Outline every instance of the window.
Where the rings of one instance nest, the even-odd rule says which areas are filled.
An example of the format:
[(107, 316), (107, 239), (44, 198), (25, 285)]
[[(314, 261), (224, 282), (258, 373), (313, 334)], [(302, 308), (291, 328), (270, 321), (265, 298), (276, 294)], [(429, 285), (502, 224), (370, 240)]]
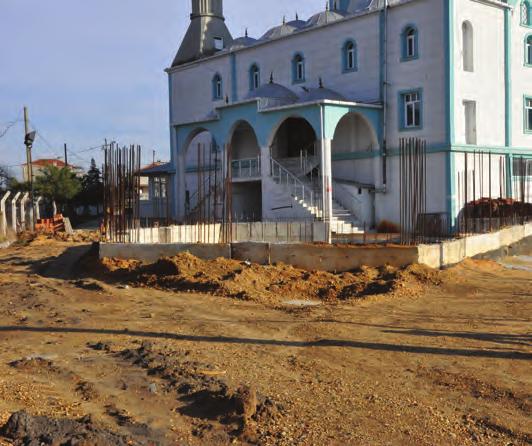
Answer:
[(213, 98), (214, 100), (218, 100), (222, 99), (223, 91), (223, 83), (222, 78), (220, 74), (216, 74), (213, 79), (212, 82), (212, 88)]
[(476, 113), (476, 101), (463, 101), (464, 108), (465, 128), (465, 140), (466, 144), (471, 145), (477, 145), (477, 136)]
[(420, 129), (422, 126), (422, 95), (421, 90), (400, 93), (401, 104), (400, 111), (400, 126), (402, 130)]
[(260, 71), (259, 67), (255, 64), (253, 64), (250, 68), (249, 74), (249, 78), (250, 90), (255, 90), (259, 88), (260, 86)]
[(526, 37), (525, 42), (525, 64), (531, 66), (532, 66), (532, 34), (531, 34)]
[(532, 26), (532, 3), (528, 0), (524, 0), (521, 4), (521, 24), (525, 26)]
[(528, 133), (532, 133), (532, 97), (525, 97), (525, 132)]
[(300, 54), (296, 54), (293, 59), (292, 63), (293, 77), (292, 75), (294, 84), (295, 83), (304, 82), (305, 80), (305, 62), (304, 57)]
[(408, 25), (403, 31), (401, 42), (402, 42), (402, 60), (405, 61), (414, 59), (418, 58), (418, 33), (417, 28), (412, 25)]
[(220, 51), (224, 49), (224, 39), (221, 37), (214, 37), (214, 46), (215, 50)]
[(343, 72), (356, 71), (357, 69), (357, 51), (355, 42), (349, 41), (344, 44), (343, 50)]
[(470, 72), (474, 72), (474, 33), (472, 24), (468, 21), (465, 21), (462, 25), (462, 45), (463, 63), (463, 67), (464, 71)]

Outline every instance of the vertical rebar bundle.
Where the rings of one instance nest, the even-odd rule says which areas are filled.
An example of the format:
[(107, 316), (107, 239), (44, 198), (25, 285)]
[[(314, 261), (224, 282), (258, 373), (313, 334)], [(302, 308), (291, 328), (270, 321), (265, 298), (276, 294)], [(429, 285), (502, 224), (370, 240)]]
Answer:
[(422, 140), (413, 138), (409, 138), (400, 140), (400, 220), (401, 228), (400, 241), (402, 245), (411, 245), (421, 243), (426, 235), (425, 231), (427, 195), (427, 179), (426, 175), (427, 169), (426, 142)]
[(105, 216), (104, 224), (107, 241), (120, 243), (133, 242), (137, 240), (136, 234), (140, 228), (140, 178), (141, 146), (119, 147), (115, 142), (104, 146), (105, 155), (104, 174), (104, 202)]

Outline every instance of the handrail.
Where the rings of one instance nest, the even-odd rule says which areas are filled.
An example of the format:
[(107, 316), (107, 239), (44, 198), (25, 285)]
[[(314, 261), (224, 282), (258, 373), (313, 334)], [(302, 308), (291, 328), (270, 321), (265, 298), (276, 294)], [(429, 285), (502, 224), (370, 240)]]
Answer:
[(355, 217), (360, 217), (362, 213), (362, 203), (358, 197), (345, 187), (346, 185), (340, 182), (333, 179), (333, 199), (334, 199), (347, 209), (351, 211), (350, 206), (346, 205), (341, 198), (338, 197), (338, 190), (341, 189), (345, 193), (352, 199), (355, 204), (355, 212), (354, 210)]
[(318, 208), (317, 204), (314, 200), (317, 198), (312, 185), (307, 185), (295, 175), (287, 169), (279, 162), (270, 156), (271, 176), (277, 184), (288, 186), (293, 197), (298, 198), (305, 202), (309, 207)]
[(232, 174), (232, 178), (252, 178), (259, 177), (261, 173), (261, 157), (259, 156), (254, 158), (240, 159), (234, 160), (231, 162)]

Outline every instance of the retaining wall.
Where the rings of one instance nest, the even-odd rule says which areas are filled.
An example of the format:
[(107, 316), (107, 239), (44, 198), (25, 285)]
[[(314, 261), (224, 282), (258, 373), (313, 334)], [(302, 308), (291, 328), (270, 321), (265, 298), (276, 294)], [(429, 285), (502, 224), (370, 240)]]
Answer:
[(385, 246), (368, 247), (306, 244), (296, 243), (274, 243), (246, 242), (227, 244), (200, 244), (196, 243), (184, 244), (116, 244), (104, 243), (100, 244), (100, 258), (109, 257), (138, 260), (150, 263), (157, 261), (160, 257), (171, 256), (187, 251), (196, 256), (208, 260), (221, 257), (261, 264), (283, 263), (307, 270), (320, 270), (334, 272), (344, 272), (356, 269), (364, 265), (375, 267), (386, 265), (399, 267), (418, 262), (434, 268), (440, 268), (458, 263), (468, 257), (476, 257), (495, 252), (532, 238), (532, 223), (522, 226), (516, 226), (493, 233), (476, 235), (462, 239), (431, 245), (420, 245), (415, 247)]

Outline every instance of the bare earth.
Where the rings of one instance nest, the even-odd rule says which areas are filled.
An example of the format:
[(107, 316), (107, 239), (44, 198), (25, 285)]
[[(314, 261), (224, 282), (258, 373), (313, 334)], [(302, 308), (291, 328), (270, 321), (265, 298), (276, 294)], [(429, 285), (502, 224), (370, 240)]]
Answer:
[[(90, 245), (40, 239), (0, 251), (0, 445), (52, 444), (52, 436), (62, 445), (226, 445), (532, 445), (532, 262), (517, 261), (513, 270), (488, 261), (470, 261), (418, 283), (409, 279), (385, 282), (392, 273), (363, 273), (379, 286), (357, 287), (355, 295), (321, 295), (320, 305), (311, 307), (288, 306), (282, 302), (302, 297), (286, 291), (300, 272), (288, 271), (289, 280), (254, 296), (248, 285), (245, 293), (219, 293), (209, 288), (210, 294), (176, 291), (156, 281), (109, 280), (88, 270), (86, 259), (80, 272), (78, 260)], [(339, 287), (334, 278), (324, 277), (325, 286)], [(10, 421), (11, 414), (25, 410)], [(253, 278), (259, 291), (261, 281)], [(340, 280), (360, 280), (349, 276)]]

